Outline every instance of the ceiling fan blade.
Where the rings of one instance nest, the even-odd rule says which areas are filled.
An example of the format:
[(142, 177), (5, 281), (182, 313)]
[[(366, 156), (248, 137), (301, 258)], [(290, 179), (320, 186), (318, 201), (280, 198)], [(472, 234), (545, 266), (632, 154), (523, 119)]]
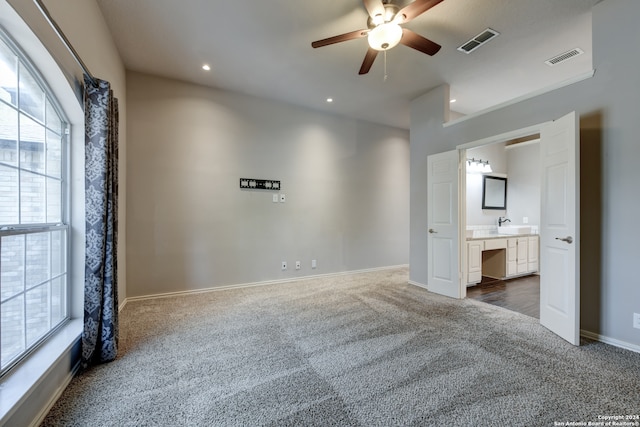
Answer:
[(369, 30), (367, 29), (365, 30), (359, 30), (339, 35), (316, 41), (312, 42), (312, 47), (316, 48), (350, 40), (364, 37), (368, 34)]
[(384, 16), (385, 10), (382, 0), (363, 0), (364, 5), (371, 18), (373, 18), (378, 15)]
[(403, 28), (403, 35), (399, 43), (422, 52), (429, 55), (433, 56), (440, 50), (441, 46), (438, 44), (408, 29)]
[(378, 51), (374, 49), (370, 48), (369, 48), (366, 54), (363, 62), (359, 71), (359, 75), (367, 74), (368, 73), (376, 58), (378, 54)]
[(405, 23), (410, 21), (438, 4), (444, 0), (416, 0), (409, 4), (400, 10), (396, 15), (395, 21), (399, 24)]

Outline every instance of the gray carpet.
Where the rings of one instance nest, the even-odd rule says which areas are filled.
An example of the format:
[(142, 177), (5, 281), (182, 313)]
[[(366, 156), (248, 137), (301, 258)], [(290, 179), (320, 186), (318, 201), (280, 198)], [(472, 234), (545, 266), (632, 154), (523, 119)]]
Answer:
[(128, 303), (121, 316), (121, 352), (116, 362), (96, 367), (74, 379), (45, 420), (43, 426), (317, 426), (553, 426), (554, 422), (597, 421), (599, 415), (640, 415), (640, 354), (589, 341), (575, 348), (541, 327), (536, 319), (471, 300), (459, 301), (437, 296), (409, 284), (406, 268), (363, 274)]

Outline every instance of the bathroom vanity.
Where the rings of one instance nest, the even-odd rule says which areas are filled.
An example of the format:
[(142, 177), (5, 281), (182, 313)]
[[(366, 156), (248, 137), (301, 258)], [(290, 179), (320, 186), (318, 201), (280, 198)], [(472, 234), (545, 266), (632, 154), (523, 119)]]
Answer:
[(539, 268), (539, 236), (535, 234), (521, 234), (517, 235), (499, 235), (480, 237), (467, 237), (467, 285), (472, 285), (481, 282), (482, 275), (498, 279), (504, 279), (536, 273)]

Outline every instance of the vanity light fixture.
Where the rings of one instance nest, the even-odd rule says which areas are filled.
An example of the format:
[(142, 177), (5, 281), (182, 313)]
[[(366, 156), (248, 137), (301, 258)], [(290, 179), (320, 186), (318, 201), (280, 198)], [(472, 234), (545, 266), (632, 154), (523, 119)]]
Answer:
[(470, 158), (472, 159), (467, 159), (467, 173), (489, 173), (493, 172), (488, 160), (484, 161), (480, 159)]

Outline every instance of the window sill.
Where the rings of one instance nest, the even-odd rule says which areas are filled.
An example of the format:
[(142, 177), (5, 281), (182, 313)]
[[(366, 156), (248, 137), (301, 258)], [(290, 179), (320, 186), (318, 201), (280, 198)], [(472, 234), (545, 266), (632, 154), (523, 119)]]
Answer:
[[(71, 349), (80, 339), (83, 327), (82, 319), (72, 319), (44, 344), (17, 366), (0, 381), (0, 426), (8, 421), (43, 381), (58, 363), (68, 354)], [(72, 366), (67, 366), (69, 380), (77, 369), (77, 361), (72, 361)], [(61, 388), (57, 384), (56, 389)]]

